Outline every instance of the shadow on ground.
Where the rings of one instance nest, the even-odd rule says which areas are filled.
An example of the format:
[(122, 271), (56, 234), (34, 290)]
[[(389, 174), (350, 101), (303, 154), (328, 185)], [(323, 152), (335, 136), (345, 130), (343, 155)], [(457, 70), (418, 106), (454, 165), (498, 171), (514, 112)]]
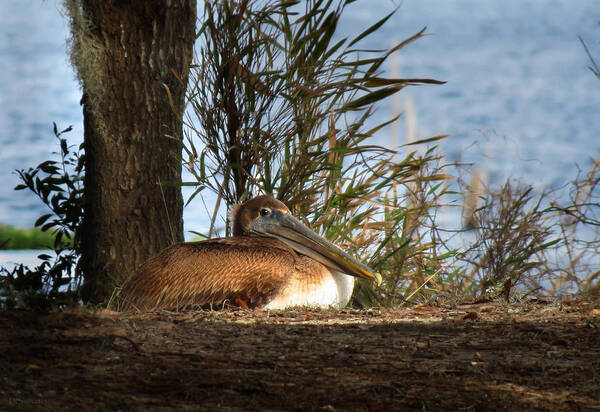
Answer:
[(346, 310), (334, 312), (299, 309), (276, 312), (258, 312), (237, 310), (170, 313), (121, 314), (104, 310), (40, 314), (16, 311), (0, 312), (0, 398), (10, 410), (261, 410), (342, 410), (363, 411), (396, 410), (598, 410), (600, 402), (600, 304), (585, 302), (548, 303), (535, 301), (516, 305), (496, 304), (463, 305), (453, 308), (422, 306), (389, 310)]

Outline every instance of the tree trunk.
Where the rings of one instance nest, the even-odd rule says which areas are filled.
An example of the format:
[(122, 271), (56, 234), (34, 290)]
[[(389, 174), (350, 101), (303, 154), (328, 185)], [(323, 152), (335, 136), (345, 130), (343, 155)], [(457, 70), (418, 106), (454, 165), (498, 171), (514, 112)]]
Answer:
[(147, 259), (174, 242), (183, 240), (182, 197), (180, 187), (174, 186), (162, 187), (159, 182), (181, 182), (181, 118), (174, 114), (183, 112), (185, 94), (195, 35), (196, 0), (97, 1), (91, 0), (65, 0), (72, 24), (72, 62), (77, 69), (83, 90), (85, 166), (85, 198), (81, 266), (84, 275), (83, 300), (97, 303), (107, 301), (114, 288)]

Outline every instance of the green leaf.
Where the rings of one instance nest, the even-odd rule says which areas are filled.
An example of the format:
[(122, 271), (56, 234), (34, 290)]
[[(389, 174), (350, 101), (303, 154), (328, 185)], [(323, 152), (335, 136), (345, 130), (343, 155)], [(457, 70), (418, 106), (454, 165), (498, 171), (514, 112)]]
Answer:
[(447, 82), (433, 79), (421, 78), (390, 79), (381, 78), (377, 77), (371, 77), (363, 83), (364, 86), (370, 88), (374, 87), (378, 87), (396, 84), (406, 85), (427, 84), (444, 84)]
[(370, 77), (374, 75), (374, 74), (379, 68), (384, 61), (392, 54), (418, 38), (422, 37), (427, 27), (424, 27), (423, 29), (414, 35), (403, 41), (386, 52), (386, 53), (382, 58), (378, 59), (379, 61), (373, 63), (366, 73), (365, 77)]
[(397, 8), (392, 11), (392, 12), (364, 31), (358, 36), (353, 40), (352, 40), (348, 46), (349, 47), (350, 47), (381, 27), (392, 15), (396, 13), (397, 9)]
[(452, 136), (448, 134), (444, 134), (446, 135), (440, 135), (418, 140), (404, 145), (405, 146), (417, 145), (425, 143), (429, 143), (435, 141), (441, 140), (450, 136)]
[(52, 228), (55, 227), (56, 223), (56, 221), (54, 221), (46, 223), (40, 227), (43, 232), (47, 231)]
[(203, 190), (207, 187), (203, 185), (200, 185), (190, 196), (186, 202), (184, 206), (185, 207)]
[(68, 147), (66, 139), (60, 139), (60, 143), (61, 151), (63, 156), (67, 154), (68, 152)]
[(350, 110), (359, 108), (366, 105), (372, 104), (392, 95), (393, 94), (399, 91), (402, 87), (394, 86), (390, 86), (392, 87), (383, 88), (372, 92), (362, 96), (348, 103), (344, 106), (342, 110)]
[(324, 26), (326, 29), (322, 37), (316, 45), (310, 57), (315, 61), (319, 59), (329, 44), (331, 39), (336, 29), (338, 21), (338, 16), (332, 12), (327, 18), (324, 24)]
[(52, 214), (44, 214), (37, 219), (34, 224), (35, 227), (38, 227), (42, 225), (46, 222), (46, 220), (52, 216)]

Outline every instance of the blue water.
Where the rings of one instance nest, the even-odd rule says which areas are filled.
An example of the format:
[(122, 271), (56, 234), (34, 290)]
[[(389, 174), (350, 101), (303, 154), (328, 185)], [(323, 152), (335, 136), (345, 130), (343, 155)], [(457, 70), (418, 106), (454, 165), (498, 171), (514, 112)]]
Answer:
[[(396, 15), (365, 47), (383, 48), (412, 35), (426, 25), (431, 35), (408, 46), (399, 54), (397, 71), (401, 77), (430, 77), (447, 81), (444, 86), (423, 86), (406, 89), (402, 96), (411, 95), (415, 102), (419, 138), (450, 132), (454, 136), (441, 144), (448, 159), (472, 162), (485, 169), (492, 183), (511, 177), (521, 178), (541, 188), (563, 184), (575, 177), (577, 164), (584, 169), (600, 152), (600, 83), (587, 68), (589, 61), (576, 36), (582, 36), (600, 61), (600, 3), (596, 0), (404, 0)], [(12, 191), (18, 180), (13, 169), (35, 166), (57, 148), (51, 129), (54, 120), (61, 128), (73, 124), (72, 143), (79, 143), (83, 134), (79, 87), (68, 61), (66, 42), (68, 31), (66, 19), (60, 13), (61, 0), (1, 0), (0, 5), (0, 208), (0, 222), (26, 227), (31, 226), (37, 216), (45, 211), (31, 193)], [(349, 7), (342, 23), (342, 32), (355, 35), (394, 8), (394, 3), (388, 0), (364, 0)], [(206, 231), (206, 212), (200, 200), (195, 200), (185, 211), (186, 230)], [(391, 138), (387, 129), (376, 138), (379, 144), (389, 144)], [(390, 106), (383, 105), (376, 114), (381, 119), (390, 115)], [(406, 137), (401, 133), (399, 143)]]
[[(399, 72), (402, 77), (431, 77), (447, 81), (447, 85), (406, 89), (414, 98), (421, 137), (449, 133), (454, 135), (442, 145), (447, 156), (475, 162), (488, 169), (490, 179), (497, 182), (509, 177), (520, 177), (539, 186), (559, 185), (575, 177), (577, 162), (582, 168), (590, 164), (590, 159), (600, 155), (600, 83), (587, 68), (589, 61), (577, 37), (581, 35), (600, 60), (600, 3), (593, 1), (504, 0), (500, 1), (458, 0), (405, 0), (397, 13), (397, 19), (381, 31), (381, 39), (400, 40), (426, 26), (432, 35), (418, 40), (401, 51), (399, 61)], [(353, 20), (362, 25), (381, 12), (381, 7), (360, 18), (353, 15)]]
[(66, 44), (68, 30), (65, 18), (58, 12), (62, 2), (55, 0), (1, 0), (0, 5), (0, 181), (0, 222), (23, 227), (33, 226), (36, 216), (47, 212), (31, 193), (12, 191), (18, 180), (13, 169), (32, 167), (49, 158), (49, 154), (58, 149), (52, 130), (52, 122), (65, 127), (72, 124), (76, 130), (71, 134), (76, 142), (82, 139), (82, 114), (79, 106), (80, 92), (73, 71), (69, 65)]
[(28, 267), (33, 268), (42, 263), (42, 261), (37, 256), (50, 253), (46, 250), (0, 250), (0, 267), (4, 267), (8, 270), (12, 270), (12, 268), (21, 264)]

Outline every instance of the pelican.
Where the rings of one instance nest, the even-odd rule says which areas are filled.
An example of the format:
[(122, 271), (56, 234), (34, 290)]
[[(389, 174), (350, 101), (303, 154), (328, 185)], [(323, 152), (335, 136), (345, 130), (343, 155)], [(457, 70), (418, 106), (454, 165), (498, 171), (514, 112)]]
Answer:
[(271, 197), (262, 195), (234, 206), (229, 215), (233, 231), (233, 237), (175, 244), (163, 250), (155, 257), (146, 262), (124, 285), (120, 293), (119, 304), (120, 309), (154, 310), (193, 307), (219, 307), (226, 304), (241, 306), (245, 308), (280, 309), (295, 306), (344, 307), (350, 301), (356, 276), (380, 282), (380, 275), (309, 229), (291, 215), (290, 211), (284, 203)]

